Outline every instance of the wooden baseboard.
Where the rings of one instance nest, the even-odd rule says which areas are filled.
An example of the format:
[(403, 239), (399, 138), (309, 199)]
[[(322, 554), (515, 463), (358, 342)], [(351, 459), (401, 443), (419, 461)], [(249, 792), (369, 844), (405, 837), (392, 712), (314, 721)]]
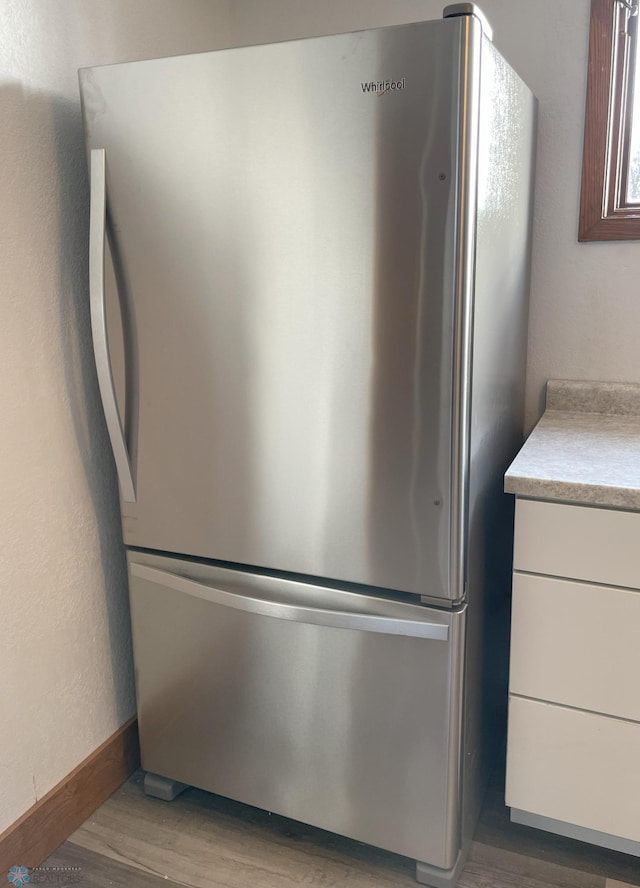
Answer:
[(133, 717), (109, 738), (57, 785), (0, 835), (0, 878), (12, 865), (38, 866), (64, 841), (122, 784), (140, 764), (137, 718)]

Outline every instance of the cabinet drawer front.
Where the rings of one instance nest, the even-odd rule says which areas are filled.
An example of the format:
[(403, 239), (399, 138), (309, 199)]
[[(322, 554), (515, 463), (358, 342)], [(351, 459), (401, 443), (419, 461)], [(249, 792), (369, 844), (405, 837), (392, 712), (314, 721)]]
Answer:
[(604, 716), (511, 696), (509, 706), (506, 801), (509, 806), (540, 815), (635, 841), (640, 839), (640, 725)]
[(640, 646), (637, 641), (640, 624), (640, 592), (539, 576), (515, 573), (513, 583), (513, 599), (511, 647), (510, 688), (512, 693), (640, 721), (640, 692), (638, 688), (640, 673)]
[(518, 570), (640, 589), (640, 513), (518, 499), (516, 506), (514, 568)]

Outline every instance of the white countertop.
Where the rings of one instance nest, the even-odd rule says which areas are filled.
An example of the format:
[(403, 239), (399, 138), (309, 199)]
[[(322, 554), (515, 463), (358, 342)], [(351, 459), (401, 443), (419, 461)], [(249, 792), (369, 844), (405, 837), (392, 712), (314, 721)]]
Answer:
[(507, 472), (505, 478), (505, 491), (518, 496), (636, 510), (640, 510), (640, 385), (608, 383), (587, 383), (551, 380), (547, 386), (547, 409)]

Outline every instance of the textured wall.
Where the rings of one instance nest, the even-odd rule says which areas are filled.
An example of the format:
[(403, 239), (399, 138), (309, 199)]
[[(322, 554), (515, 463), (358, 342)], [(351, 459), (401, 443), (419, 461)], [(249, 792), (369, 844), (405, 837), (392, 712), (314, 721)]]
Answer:
[(69, 772), (135, 712), (124, 564), (121, 545), (117, 493), (89, 350), (86, 250), (88, 214), (86, 174), (76, 74), (79, 66), (204, 50), (228, 42), (226, 2), (195, 0), (2, 0), (0, 7), (0, 278), (2, 289), (2, 321), (0, 325), (0, 691), (0, 832)]
[[(543, 385), (548, 377), (559, 377), (640, 382), (638, 335), (640, 328), (640, 300), (637, 283), (640, 272), (640, 243), (600, 244), (577, 244), (577, 232), (590, 0), (478, 0), (494, 29), (495, 43), (540, 99), (540, 109), (528, 358), (527, 425), (534, 423), (541, 409)], [(323, 4), (306, 0), (233, 0), (232, 36), (234, 43), (263, 42), (440, 17), (447, 0), (324, 0)]]

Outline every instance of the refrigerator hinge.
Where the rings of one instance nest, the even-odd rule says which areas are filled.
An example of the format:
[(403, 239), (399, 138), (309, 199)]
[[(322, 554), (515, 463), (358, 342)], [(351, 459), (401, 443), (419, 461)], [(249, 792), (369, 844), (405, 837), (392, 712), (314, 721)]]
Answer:
[(420, 595), (420, 604), (427, 606), (435, 606), (441, 609), (451, 609), (461, 602), (456, 602), (456, 601), (433, 597), (425, 595)]
[(488, 39), (493, 43), (493, 30), (485, 15), (476, 3), (469, 2), (463, 2), (446, 6), (443, 11), (443, 18), (449, 18), (472, 15), (478, 19), (482, 27), (483, 32)]

